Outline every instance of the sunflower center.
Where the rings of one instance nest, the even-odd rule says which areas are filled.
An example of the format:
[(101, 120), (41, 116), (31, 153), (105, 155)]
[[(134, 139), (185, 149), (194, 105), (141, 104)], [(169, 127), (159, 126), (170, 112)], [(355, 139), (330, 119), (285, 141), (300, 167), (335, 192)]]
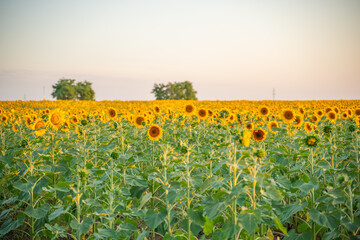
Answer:
[(204, 110), (200, 110), (199, 112), (199, 116), (204, 117), (206, 116), (206, 111)]
[(45, 126), (44, 122), (40, 121), (35, 124), (35, 129), (38, 129)]
[(151, 137), (155, 137), (159, 136), (160, 132), (160, 130), (156, 127), (152, 127), (149, 132)]
[(51, 123), (55, 125), (59, 125), (60, 123), (60, 117), (58, 113), (54, 113), (51, 117)]
[(293, 112), (289, 111), (285, 111), (284, 115), (285, 119), (290, 120), (294, 118), (294, 116)]
[(110, 117), (115, 117), (116, 113), (114, 109), (110, 109), (109, 112)]
[(189, 105), (187, 105), (186, 108), (186, 112), (190, 113), (194, 110), (193, 106)]
[(144, 118), (143, 117), (139, 117), (136, 119), (136, 123), (139, 125), (141, 125), (144, 120)]

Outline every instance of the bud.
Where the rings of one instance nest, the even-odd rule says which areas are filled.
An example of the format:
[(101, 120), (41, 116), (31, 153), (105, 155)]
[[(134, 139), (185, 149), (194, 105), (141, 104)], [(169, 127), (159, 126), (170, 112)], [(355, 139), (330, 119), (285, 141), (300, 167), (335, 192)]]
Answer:
[(28, 140), (27, 139), (23, 139), (21, 142), (21, 147), (25, 147), (24, 148), (28, 145)]
[(349, 124), (348, 129), (350, 132), (354, 132), (356, 130), (356, 126), (354, 125), (350, 125)]
[(259, 149), (255, 152), (255, 156), (259, 158), (263, 158), (267, 155), (266, 154), (265, 150), (261, 149)]
[(119, 157), (119, 153), (114, 151), (114, 152), (111, 153), (111, 157), (115, 160), (117, 160)]
[(81, 120), (81, 122), (82, 126), (86, 126), (88, 123), (89, 122), (85, 119)]
[(329, 134), (331, 133), (332, 129), (330, 125), (326, 125), (325, 127), (324, 125), (323, 131), (324, 133)]

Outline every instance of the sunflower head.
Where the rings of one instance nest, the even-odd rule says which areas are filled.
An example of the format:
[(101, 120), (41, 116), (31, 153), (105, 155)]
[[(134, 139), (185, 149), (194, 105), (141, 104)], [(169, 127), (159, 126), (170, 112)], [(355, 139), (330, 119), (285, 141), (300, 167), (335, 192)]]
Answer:
[(52, 127), (56, 130), (58, 130), (61, 126), (63, 124), (64, 118), (63, 120), (63, 115), (60, 111), (57, 110), (53, 111), (50, 115), (49, 122)]
[(306, 132), (309, 133), (315, 129), (315, 125), (309, 122), (306, 122), (304, 127)]
[(268, 125), (268, 130), (272, 133), (276, 134), (278, 131), (274, 130), (274, 128), (278, 128), (279, 127), (277, 122), (273, 121), (270, 121)]
[(327, 117), (329, 121), (334, 123), (335, 122), (337, 118), (337, 114), (333, 111), (331, 111), (327, 113)]
[(113, 120), (117, 117), (117, 113), (115, 109), (111, 107), (107, 109), (107, 116), (112, 120)]
[(253, 130), (254, 126), (252, 123), (248, 123), (246, 126), (246, 129), (249, 130)]
[(46, 125), (45, 122), (41, 120), (39, 120), (35, 122), (33, 129), (35, 130), (35, 134), (38, 136), (39, 136), (43, 135), (46, 131), (46, 127), (45, 129)]
[(198, 117), (202, 120), (206, 119), (207, 115), (207, 111), (205, 109), (202, 109), (198, 110)]
[(282, 116), (283, 120), (287, 123), (291, 123), (293, 122), (295, 118), (295, 114), (292, 110), (288, 109), (287, 109), (282, 112)]
[(314, 147), (317, 146), (318, 141), (319, 143), (319, 139), (318, 137), (314, 135), (309, 135), (311, 136), (307, 136), (304, 140), (305, 144), (310, 147)]
[(261, 142), (265, 140), (266, 138), (267, 132), (260, 128), (259, 129), (253, 130), (252, 134), (255, 141), (256, 140), (257, 142)]
[(259, 115), (262, 116), (268, 116), (269, 114), (269, 109), (265, 106), (261, 107), (259, 109)]
[(157, 125), (154, 125), (150, 126), (150, 127), (148, 131), (148, 135), (150, 139), (150, 140), (154, 141), (158, 141), (162, 136), (162, 134), (163, 130)]
[(143, 128), (146, 123), (146, 119), (142, 116), (136, 116), (134, 122), (136, 127), (139, 128)]
[(358, 109), (355, 109), (354, 114), (356, 117), (360, 117), (360, 108), (356, 108)]
[(303, 123), (303, 118), (300, 116), (296, 116), (294, 120), (294, 126), (296, 127), (300, 127)]
[(195, 106), (192, 104), (187, 104), (185, 107), (185, 111), (186, 115), (190, 116), (194, 114), (195, 110)]

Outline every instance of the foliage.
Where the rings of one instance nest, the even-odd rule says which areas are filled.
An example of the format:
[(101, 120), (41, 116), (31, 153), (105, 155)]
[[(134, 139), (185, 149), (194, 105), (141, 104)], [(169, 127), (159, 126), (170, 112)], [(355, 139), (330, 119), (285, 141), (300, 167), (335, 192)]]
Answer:
[(197, 100), (196, 95), (197, 92), (193, 89), (192, 83), (188, 81), (183, 81), (185, 82), (177, 82), (164, 84), (160, 83), (161, 84), (155, 84), (151, 93), (155, 94), (156, 100), (168, 100), (172, 99), (177, 100), (181, 99), (186, 100)]
[(95, 93), (91, 86), (93, 84), (87, 81), (82, 82), (78, 82), (76, 85), (74, 79), (67, 79), (61, 78), (56, 84), (52, 86), (53, 88), (52, 96), (58, 100), (76, 100), (74, 99), (83, 100), (94, 100), (95, 96)]
[[(349, 101), (281, 102), (265, 101), (261, 102), (241, 101), (226, 102), (184, 101), (166, 101), (132, 102), (108, 101), (104, 102), (82, 101), (0, 102), (0, 208), (0, 239), (6, 239), (181, 239), (188, 240), (263, 239), (359, 239), (360, 225), (360, 115), (359, 100)], [(283, 109), (289, 109), (303, 118), (304, 124), (312, 121), (311, 115), (318, 109), (336, 109), (339, 115), (346, 112), (352, 117), (339, 117), (334, 121), (322, 116), (311, 131), (295, 122), (289, 123), (279, 117)], [(266, 138), (255, 140), (256, 136), (250, 135), (249, 144), (244, 144), (245, 130), (253, 133), (257, 128), (266, 131)], [(159, 126), (162, 134), (157, 139), (147, 135), (151, 126)], [(261, 111), (253, 111), (264, 105), (268, 107), (269, 115), (262, 115)], [(47, 123), (37, 130), (35, 123), (40, 120)], [(189, 104), (193, 106), (191, 114), (185, 112)], [(208, 113), (205, 118), (198, 113), (203, 110)], [(137, 127), (137, 117), (141, 117), (141, 127)], [(329, 126), (332, 131), (324, 131), (324, 126)], [(267, 132), (273, 122), (278, 124)], [(44, 134), (35, 134), (44, 129)]]

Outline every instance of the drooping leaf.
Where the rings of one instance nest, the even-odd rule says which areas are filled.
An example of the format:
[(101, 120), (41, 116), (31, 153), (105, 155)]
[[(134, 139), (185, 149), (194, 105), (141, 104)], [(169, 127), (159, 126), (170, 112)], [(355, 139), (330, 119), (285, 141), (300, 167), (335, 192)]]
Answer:
[(167, 212), (164, 208), (163, 210), (159, 212), (155, 212), (151, 209), (149, 210), (148, 210), (146, 214), (144, 219), (146, 224), (153, 230), (163, 222), (167, 214)]
[(257, 227), (257, 226), (260, 222), (260, 213), (256, 211), (257, 212), (252, 212), (248, 211), (250, 212), (243, 213), (239, 215), (239, 220), (241, 224), (249, 235), (253, 233)]
[(28, 216), (36, 219), (40, 219), (46, 216), (46, 215), (51, 208), (51, 206), (47, 204), (44, 204), (38, 208), (33, 208), (32, 206), (28, 206), (25, 210), (25, 212)]
[(0, 237), (4, 236), (5, 235), (9, 232), (17, 228), (23, 224), (25, 217), (23, 216), (14, 221), (10, 218), (8, 219), (1, 225), (0, 230)]
[(322, 213), (318, 211), (319, 210), (312, 208), (309, 212), (309, 216), (311, 220), (320, 225), (331, 229), (335, 229), (339, 226), (340, 222), (339, 218), (338, 218), (333, 215), (326, 213)]
[(287, 229), (281, 224), (280, 220), (276, 217), (275, 216), (274, 223), (275, 221), (275, 226), (280, 230), (287, 236), (288, 236)]
[(214, 225), (212, 221), (207, 217), (205, 217), (205, 222), (203, 227), (205, 235), (208, 235), (212, 233)]

